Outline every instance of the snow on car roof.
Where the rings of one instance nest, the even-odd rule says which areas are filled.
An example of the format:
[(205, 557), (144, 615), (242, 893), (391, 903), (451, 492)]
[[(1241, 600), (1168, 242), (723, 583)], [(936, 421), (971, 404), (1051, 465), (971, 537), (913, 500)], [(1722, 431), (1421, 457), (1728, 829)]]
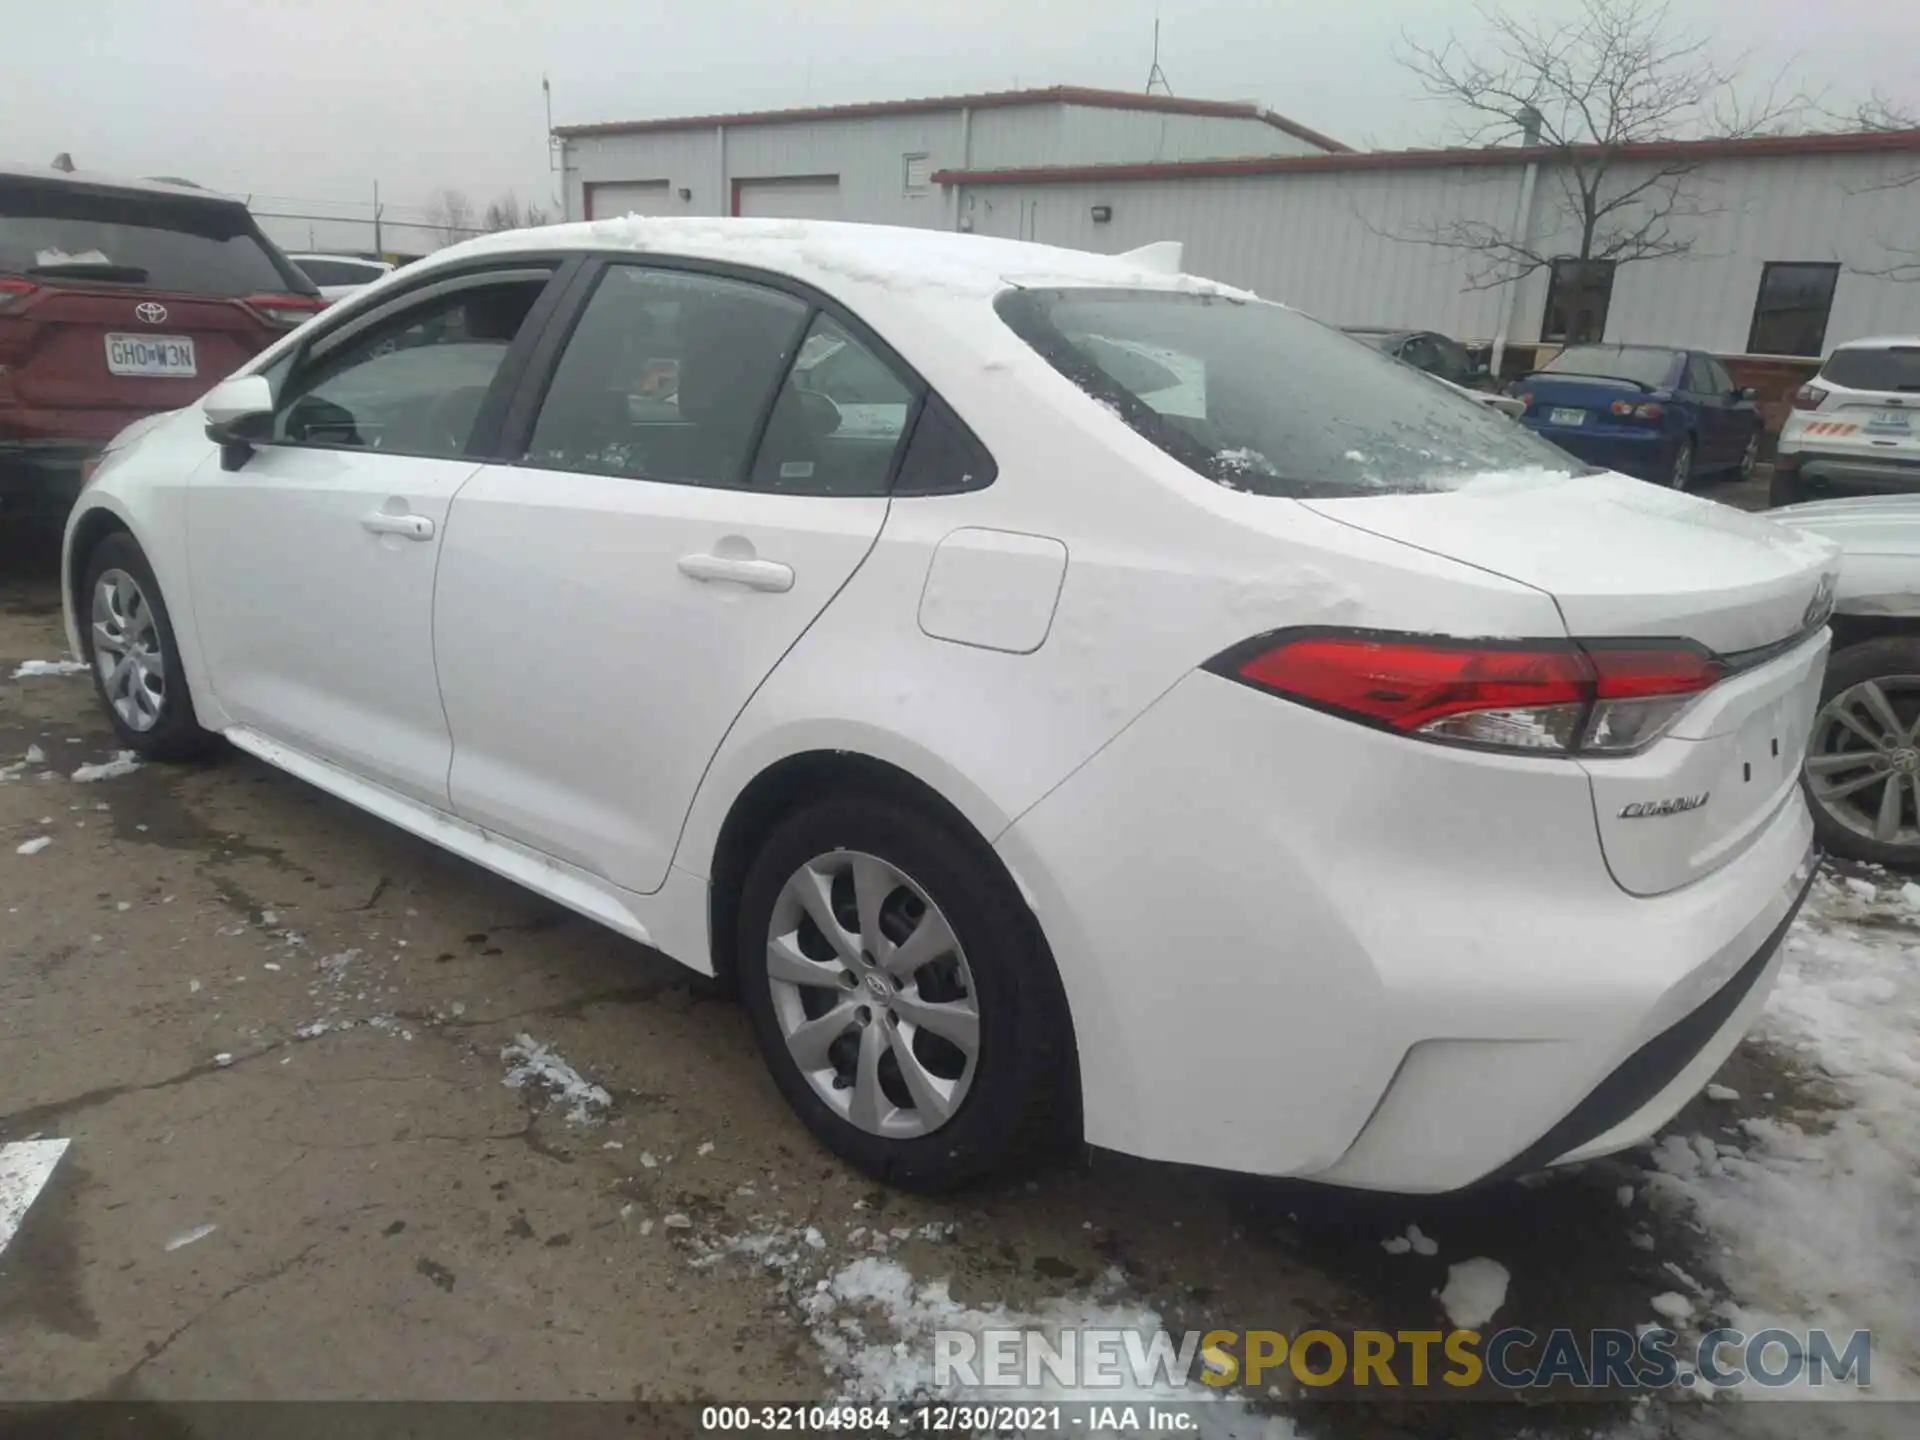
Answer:
[(434, 254), (432, 263), (501, 252), (612, 249), (735, 262), (834, 287), (836, 281), (898, 293), (941, 293), (989, 298), (1012, 283), (1139, 287), (1252, 298), (1246, 292), (1190, 275), (1168, 272), (1139, 260), (955, 232), (839, 222), (771, 219), (648, 217), (630, 215), (475, 238)]
[(1883, 336), (1863, 337), (1839, 343), (1833, 348), (1837, 350), (1870, 349), (1884, 349), (1900, 347), (1920, 347), (1920, 335), (1908, 335), (1906, 336)]

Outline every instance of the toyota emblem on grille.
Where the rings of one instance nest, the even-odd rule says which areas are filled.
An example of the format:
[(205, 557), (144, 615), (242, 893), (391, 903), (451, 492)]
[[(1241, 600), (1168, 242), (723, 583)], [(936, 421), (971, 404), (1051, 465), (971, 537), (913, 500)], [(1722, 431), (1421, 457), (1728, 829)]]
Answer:
[(135, 307), (135, 313), (138, 319), (150, 325), (156, 325), (164, 323), (168, 317), (167, 308), (158, 303), (150, 301), (141, 303)]
[(1803, 629), (1810, 630), (1825, 624), (1831, 616), (1835, 601), (1836, 577), (1832, 572), (1823, 575), (1803, 615)]

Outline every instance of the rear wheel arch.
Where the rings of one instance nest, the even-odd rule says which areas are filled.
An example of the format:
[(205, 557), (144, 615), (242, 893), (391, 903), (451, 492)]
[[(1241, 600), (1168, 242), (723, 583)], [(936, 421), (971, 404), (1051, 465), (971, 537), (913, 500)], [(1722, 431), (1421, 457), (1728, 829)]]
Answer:
[[(969, 844), (992, 868), (1031, 918), (1033, 907), (990, 841), (959, 807), (927, 781), (896, 764), (851, 750), (810, 750), (789, 755), (763, 768), (737, 794), (720, 826), (707, 869), (710, 950), (718, 981), (731, 986), (737, 945), (734, 928), (742, 885), (759, 847), (784, 818), (814, 802), (852, 792), (902, 802)], [(1042, 948), (1047, 943), (1036, 916), (1031, 919)]]

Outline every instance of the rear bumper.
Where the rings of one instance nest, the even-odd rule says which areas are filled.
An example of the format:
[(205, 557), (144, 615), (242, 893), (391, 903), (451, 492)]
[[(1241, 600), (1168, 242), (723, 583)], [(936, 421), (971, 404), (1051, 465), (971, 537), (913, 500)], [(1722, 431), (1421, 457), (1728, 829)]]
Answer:
[(1795, 786), (1737, 855), (1701, 879), (1653, 898), (1628, 895), (1610, 876), (1594, 830), (1591, 786), (1576, 766), (1415, 744), (1203, 675), (1189, 677), (1004, 834), (996, 846), (1034, 903), (1073, 1007), (1089, 1142), (1153, 1159), (1401, 1192), (1452, 1191), (1498, 1175), (1618, 1149), (1649, 1135), (1705, 1084), (1756, 1015), (1776, 971), (1779, 940), (1812, 874), (1812, 821)]
[(81, 440), (19, 441), (0, 438), (0, 517), (11, 515), (64, 513), (81, 491), (84, 464), (102, 452), (107, 441)]
[(1791, 478), (1801, 492), (1811, 494), (1888, 494), (1920, 491), (1920, 457), (1908, 458), (1794, 452), (1776, 457), (1776, 475)]
[(1576, 457), (1589, 463), (1642, 479), (1665, 480), (1670, 474), (1678, 452), (1679, 438), (1658, 432), (1631, 432), (1563, 426), (1523, 421), (1534, 432)]

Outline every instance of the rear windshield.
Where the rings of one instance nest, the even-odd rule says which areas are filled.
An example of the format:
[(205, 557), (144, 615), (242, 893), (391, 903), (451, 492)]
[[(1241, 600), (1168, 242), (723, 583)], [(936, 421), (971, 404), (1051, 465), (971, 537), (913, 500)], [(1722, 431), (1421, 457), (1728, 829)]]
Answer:
[(1672, 351), (1621, 346), (1585, 345), (1567, 348), (1543, 367), (1540, 373), (1574, 375), (1617, 379), (1653, 387), (1666, 386), (1673, 371), (1675, 355)]
[(1546, 469), (1568, 474), (1588, 469), (1501, 414), (1317, 320), (1275, 304), (1203, 294), (1107, 289), (1006, 291), (995, 304), (1004, 321), (1067, 378), (1112, 410), (1129, 427), (1198, 473), (1233, 489), (1284, 497), (1338, 497), (1449, 490), (1490, 472)]
[(238, 205), (0, 181), (0, 271), (59, 281), (95, 282), (224, 297), (270, 292), (310, 293), (313, 287), (289, 265), (276, 262), (246, 209)]
[(1820, 376), (1836, 385), (1852, 389), (1883, 391), (1920, 391), (1920, 346), (1841, 349), (1834, 352), (1822, 368)]

